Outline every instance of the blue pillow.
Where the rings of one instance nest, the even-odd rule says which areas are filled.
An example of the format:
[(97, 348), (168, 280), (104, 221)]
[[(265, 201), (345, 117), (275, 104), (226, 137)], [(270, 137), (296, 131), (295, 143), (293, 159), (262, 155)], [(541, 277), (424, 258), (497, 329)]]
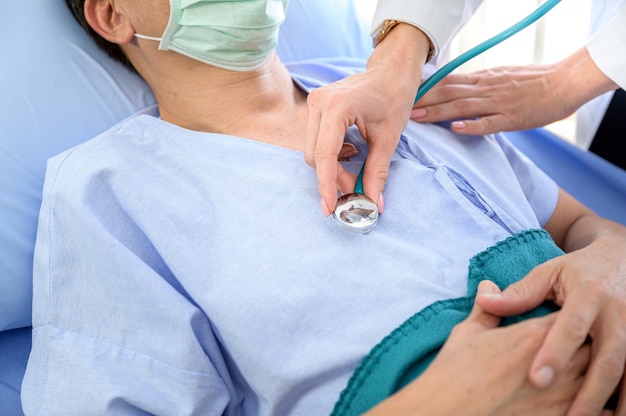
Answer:
[[(62, 0), (19, 0), (4, 3), (4, 32), (17, 34), (0, 45), (0, 74), (0, 195), (0, 331), (31, 325), (32, 262), (41, 192), (47, 159), (98, 134), (114, 124), (155, 102), (154, 98), (146, 84), (135, 74), (110, 59), (98, 49), (73, 19)], [(302, 59), (346, 56), (367, 57), (371, 50), (368, 34), (369, 23), (356, 11), (352, 0), (291, 0), (287, 19), (281, 31), (278, 52), (284, 61), (296, 61)]]
[(67, 10), (63, 0), (22, 0), (5, 4), (5, 32), (19, 34), (1, 45), (0, 80), (0, 178), (1, 187), (0, 202), (0, 330), (29, 326), (31, 322), (32, 260), (37, 220), (46, 161), (49, 157), (94, 136), (119, 120), (154, 102), (152, 94), (141, 79), (100, 52), (77, 24)]
[(342, 57), (363, 58), (368, 58), (372, 50), (372, 41), (369, 35), (370, 16), (371, 12), (365, 5), (372, 1), (364, 0), (290, 0), (287, 12), (287, 17), (281, 28), (278, 44), (276, 50), (282, 61), (286, 63), (305, 60)]

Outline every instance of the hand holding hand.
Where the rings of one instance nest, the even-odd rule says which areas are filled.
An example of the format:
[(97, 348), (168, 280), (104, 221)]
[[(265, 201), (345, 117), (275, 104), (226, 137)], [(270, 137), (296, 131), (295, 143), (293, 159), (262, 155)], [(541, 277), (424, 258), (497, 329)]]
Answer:
[[(569, 253), (551, 260), (535, 268), (522, 280), (510, 286), (500, 294), (483, 294), (478, 296), (476, 302), (488, 312), (503, 316), (517, 314), (533, 308), (546, 300), (552, 300), (563, 308), (533, 361), (529, 373), (530, 380), (537, 386), (548, 387), (564, 371), (582, 344), (590, 337), (591, 341), (592, 361), (580, 391), (572, 405), (571, 414), (598, 415), (613, 392), (620, 392), (620, 397), (616, 414), (626, 415), (626, 385), (624, 381), (624, 370), (626, 363), (626, 236), (619, 232), (594, 237), (591, 243), (575, 243)], [(589, 223), (586, 231), (582, 235), (592, 236), (597, 228), (596, 223)]]
[[(563, 372), (548, 389), (539, 389), (528, 381), (527, 374), (533, 358), (542, 344), (549, 329), (556, 318), (556, 314), (529, 320), (506, 327), (498, 327), (501, 318), (486, 312), (476, 303), (469, 317), (455, 328), (434, 361), (422, 375), (395, 395), (372, 410), (370, 416), (380, 414), (408, 415), (427, 414), (505, 415), (516, 414), (553, 415), (565, 414), (581, 383), (589, 361), (590, 349), (586, 347), (579, 349), (567, 364)], [(482, 281), (477, 293), (498, 293), (497, 287), (489, 281)]]

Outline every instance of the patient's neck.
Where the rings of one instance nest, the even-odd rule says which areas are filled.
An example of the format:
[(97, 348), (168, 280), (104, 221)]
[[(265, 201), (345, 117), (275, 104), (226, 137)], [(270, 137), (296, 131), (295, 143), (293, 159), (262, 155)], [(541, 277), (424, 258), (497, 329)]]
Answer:
[(300, 151), (304, 151), (304, 132), (306, 125), (306, 93), (295, 86), (288, 71), (275, 55), (271, 55), (262, 67), (256, 71), (242, 72), (227, 71), (205, 65), (194, 65), (186, 71), (181, 71), (174, 76), (170, 73), (165, 76), (161, 76), (150, 83), (157, 99), (161, 116), (165, 120), (189, 129), (226, 134), (248, 138)]

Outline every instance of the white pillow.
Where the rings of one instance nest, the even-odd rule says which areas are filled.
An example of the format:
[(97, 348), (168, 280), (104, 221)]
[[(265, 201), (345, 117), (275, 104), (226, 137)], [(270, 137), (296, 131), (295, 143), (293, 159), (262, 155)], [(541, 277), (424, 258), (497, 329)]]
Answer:
[[(117, 122), (155, 102), (146, 84), (136, 75), (102, 53), (72, 18), (63, 0), (21, 0), (4, 2), (4, 32), (15, 34), (2, 43), (0, 66), (0, 235), (0, 330), (29, 326), (31, 322), (32, 259), (46, 160), (51, 156), (91, 138)], [(278, 52), (285, 62), (303, 59), (346, 56), (367, 57), (371, 49), (368, 36), (369, 23), (356, 12), (352, 0), (291, 0), (287, 19), (281, 31)]]

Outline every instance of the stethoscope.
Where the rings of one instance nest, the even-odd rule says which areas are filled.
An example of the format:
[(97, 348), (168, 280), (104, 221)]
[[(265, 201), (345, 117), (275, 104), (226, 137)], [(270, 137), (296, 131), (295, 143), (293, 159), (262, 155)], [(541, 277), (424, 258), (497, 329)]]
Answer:
[[(367, 233), (373, 229), (378, 221), (379, 213), (376, 203), (364, 195), (362, 181), (365, 166), (364, 162), (358, 175), (353, 193), (343, 195), (338, 198), (336, 207), (332, 215), (336, 222), (344, 229), (360, 233)], [(547, 0), (534, 11), (526, 17), (507, 29), (469, 50), (442, 67), (426, 80), (419, 88), (414, 103), (418, 101), (436, 84), (443, 78), (455, 69), (466, 62), (512, 36), (536, 21), (554, 7), (561, 0)]]

